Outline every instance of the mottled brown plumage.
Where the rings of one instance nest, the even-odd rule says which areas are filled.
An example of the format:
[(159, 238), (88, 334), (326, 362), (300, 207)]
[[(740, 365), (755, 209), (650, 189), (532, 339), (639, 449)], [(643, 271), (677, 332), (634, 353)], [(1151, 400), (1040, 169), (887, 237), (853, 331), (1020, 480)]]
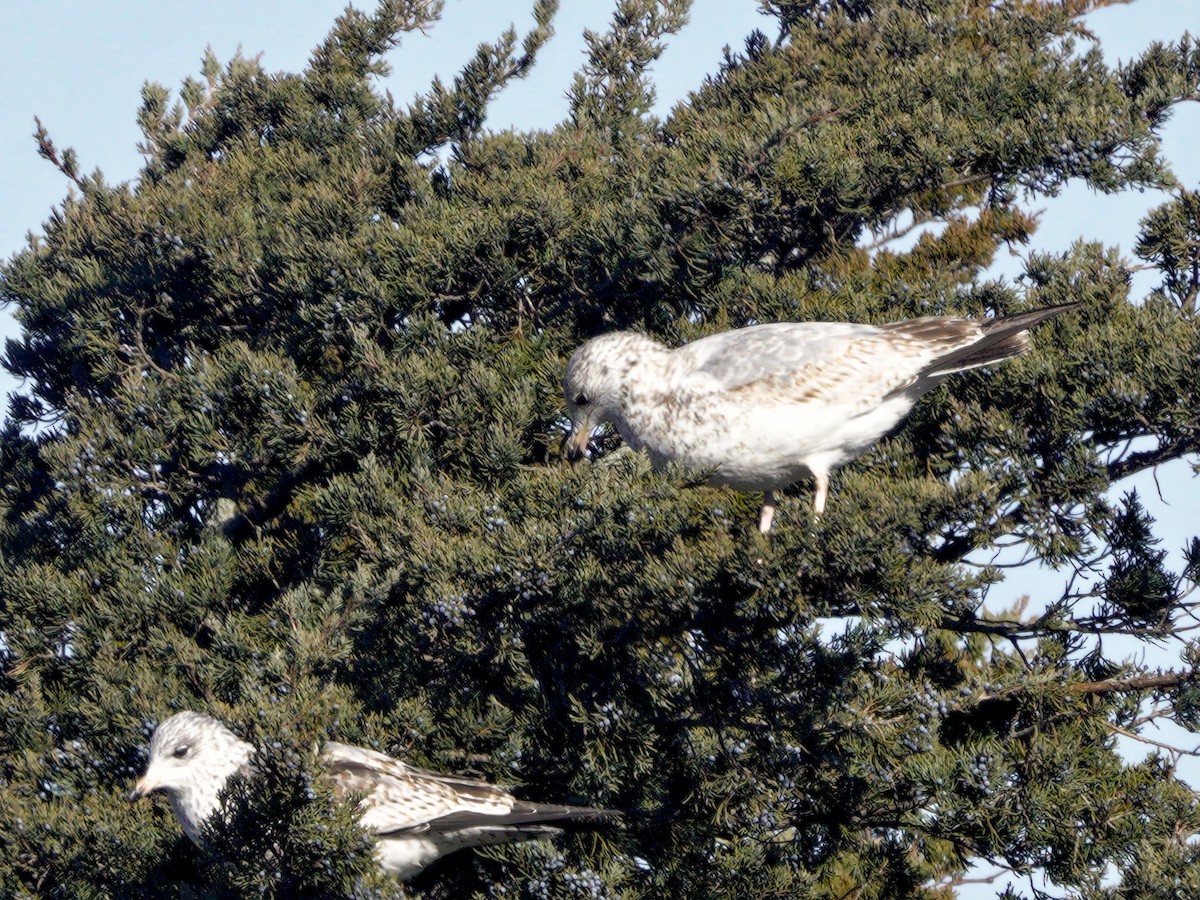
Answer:
[[(361, 824), (377, 838), (376, 855), (382, 867), (403, 879), (410, 878), (440, 856), (467, 847), (544, 838), (560, 833), (564, 824), (596, 825), (619, 817), (615, 811), (571, 806), (534, 803), (517, 799), (502, 787), (478, 780), (420, 769), (376, 751), (330, 741), (323, 747), (323, 757), (338, 795), (361, 797)], [(212, 717), (191, 711), (178, 713), (161, 724), (153, 735), (147, 769), (129, 797), (134, 800), (159, 790), (165, 792), (186, 834), (199, 844), (205, 823), (219, 809), (219, 791), (235, 772), (249, 773), (253, 748)]]

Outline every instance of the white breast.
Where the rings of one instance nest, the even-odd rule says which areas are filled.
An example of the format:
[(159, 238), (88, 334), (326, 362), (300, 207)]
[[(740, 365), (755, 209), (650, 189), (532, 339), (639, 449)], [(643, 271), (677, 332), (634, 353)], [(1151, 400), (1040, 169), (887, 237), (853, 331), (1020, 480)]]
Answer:
[(414, 876), (441, 855), (443, 851), (434, 840), (427, 836), (419, 835), (405, 835), (396, 837), (378, 839), (375, 850), (375, 856), (381, 867), (394, 874), (402, 881)]

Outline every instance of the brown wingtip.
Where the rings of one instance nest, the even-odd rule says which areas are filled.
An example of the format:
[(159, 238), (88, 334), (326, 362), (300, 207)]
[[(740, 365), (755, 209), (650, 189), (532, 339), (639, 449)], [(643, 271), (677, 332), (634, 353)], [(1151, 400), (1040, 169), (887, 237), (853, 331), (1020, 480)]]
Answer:
[(592, 808), (569, 808), (570, 812), (552, 822), (556, 827), (568, 831), (587, 830), (608, 827), (618, 824), (625, 818), (625, 814), (619, 810)]
[(561, 828), (572, 829), (602, 827), (612, 824), (623, 818), (625, 814), (619, 810), (578, 806), (537, 803), (517, 800), (512, 813), (504, 818), (511, 823), (525, 825), (539, 822)]
[(1007, 316), (1002, 316), (992, 319), (984, 320), (982, 327), (985, 332), (1001, 331), (1006, 332), (1024, 331), (1044, 321), (1075, 309), (1081, 307), (1082, 303), (1078, 301), (1065, 303)]
[(1072, 302), (1026, 312), (984, 320), (977, 323), (983, 335), (971, 344), (940, 358), (923, 373), (929, 377), (936, 377), (1005, 361), (1026, 353), (1032, 345), (1029, 330), (1040, 323), (1081, 306), (1080, 302)]

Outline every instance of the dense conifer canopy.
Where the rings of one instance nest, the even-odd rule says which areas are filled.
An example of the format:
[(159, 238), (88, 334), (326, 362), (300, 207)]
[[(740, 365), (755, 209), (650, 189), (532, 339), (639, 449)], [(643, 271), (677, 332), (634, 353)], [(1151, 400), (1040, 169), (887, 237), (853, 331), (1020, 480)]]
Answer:
[[(1084, 897), (1200, 896), (1200, 805), (1164, 750), (1131, 762), (1116, 751), (1117, 734), (1142, 733), (1157, 717), (1200, 726), (1200, 647), (1191, 639), (1200, 540), (1174, 573), (1138, 498), (1109, 492), (1122, 477), (1200, 450), (1200, 198), (1174, 182), (1157, 138), (1175, 103), (1198, 98), (1200, 48), (1190, 37), (1111, 69), (1078, 19), (1105, 0), (765, 0), (778, 28), (752, 35), (662, 121), (653, 116), (650, 66), (686, 19), (687, 0), (621, 0), (569, 88), (570, 117), (548, 132), (488, 131), (488, 100), (529, 69), (550, 33), (556, 0), (535, 0), (536, 27), (483, 46), (459, 76), (405, 105), (376, 87), (407, 31), (433, 24), (437, 0), (383, 0), (373, 13), (346, 11), (300, 74), (270, 74), (248, 59), (208, 59), (178, 95), (150, 85), (139, 114), (147, 163), (136, 182), (112, 186), (39, 130), (40, 152), (72, 182), (72, 193), (28, 247), (0, 268), (0, 302), (13, 304), (24, 334), (5, 348), (5, 366), (26, 381), (10, 406), (0, 448), (0, 894), (11, 897), (297, 897), (950, 898), (972, 859)], [(1040, 328), (1031, 355), (959, 377), (927, 398), (900, 431), (836, 476), (827, 516), (812, 522), (806, 485), (789, 492), (769, 540), (755, 533), (757, 497), (701, 486), (604, 441), (592, 466), (564, 462), (560, 378), (569, 351), (596, 332), (633, 327), (672, 343), (751, 322), (816, 319), (882, 321), (938, 313), (998, 314), (1076, 300), (1083, 309)], [(505, 784), (530, 798), (626, 809), (625, 824), (602, 835), (449, 856), (406, 887), (376, 872), (367, 839), (321, 783), (314, 744), (327, 737)], [(154, 725), (182, 707), (209, 711), (259, 746), (259, 778), (231, 787), (236, 810), (201, 851), (186, 841), (163, 803), (125, 803)], [(1038, 201), (1077, 178), (1102, 191), (1173, 186), (1175, 198), (1146, 218), (1136, 252), (1162, 279), (1150, 296), (1130, 296), (1129, 261), (1099, 245), (1034, 257), (1016, 284), (984, 274), (998, 248), (1030, 241)], [(1005, 577), (976, 552), (1014, 541), (1055, 569), (1027, 609), (985, 609), (986, 592)], [(1166, 651), (1169, 668), (1151, 671), (1114, 634)], [(897, 242), (909, 225), (932, 226), (913, 246)]]

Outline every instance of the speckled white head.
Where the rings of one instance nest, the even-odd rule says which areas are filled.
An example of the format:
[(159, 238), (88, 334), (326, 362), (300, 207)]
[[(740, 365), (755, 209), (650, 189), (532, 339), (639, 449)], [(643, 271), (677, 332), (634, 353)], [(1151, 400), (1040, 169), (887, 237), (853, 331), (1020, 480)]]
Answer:
[(626, 439), (630, 437), (623, 417), (631, 382), (630, 373), (637, 368), (653, 364), (656, 359), (670, 352), (649, 338), (633, 332), (614, 332), (591, 339), (573, 352), (563, 379), (564, 396), (572, 427), (567, 446), (568, 453), (573, 459), (582, 456), (586, 449), (592, 429), (607, 421), (613, 422)]
[(176, 714), (160, 724), (152, 737), (147, 768), (129, 796), (132, 801), (160, 790), (166, 793), (175, 814), (188, 837), (199, 844), (203, 825), (218, 809), (220, 791), (232, 775), (245, 767), (254, 751), (252, 745), (240, 739), (219, 721), (201, 713), (187, 711)]

